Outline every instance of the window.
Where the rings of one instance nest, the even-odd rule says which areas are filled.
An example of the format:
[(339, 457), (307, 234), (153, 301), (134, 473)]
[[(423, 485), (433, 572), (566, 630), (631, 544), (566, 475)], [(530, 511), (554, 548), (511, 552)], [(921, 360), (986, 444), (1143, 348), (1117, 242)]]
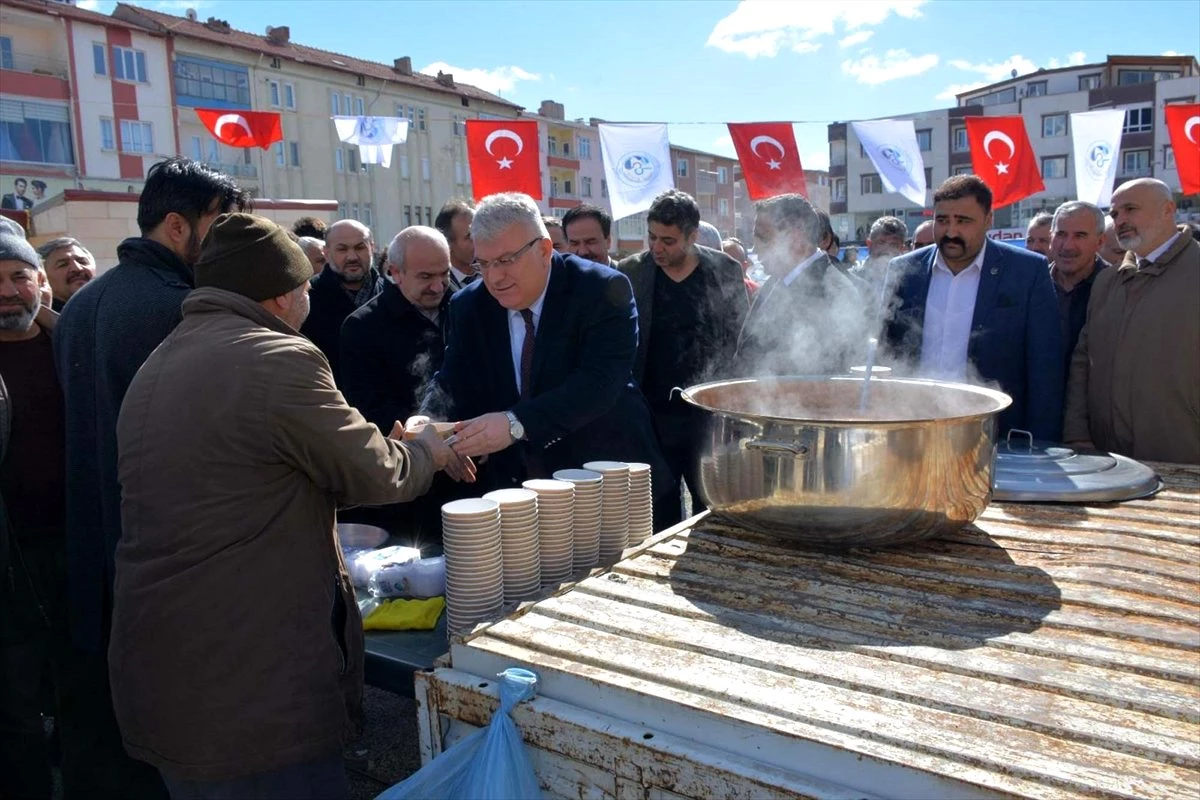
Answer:
[(970, 102), (973, 104), (987, 106), (1011, 103), (1016, 102), (1016, 90), (1014, 86), (1010, 88), (984, 95)]
[(1165, 169), (1172, 169), (1176, 168), (1175, 158), (1173, 148), (1171, 145), (1166, 145), (1164, 148), (1163, 164)]
[(952, 131), (952, 151), (957, 153), (968, 152), (969, 148), (967, 135), (965, 127), (955, 127)]
[(457, 160), (454, 162), (455, 174), (455, 180), (456, 184), (463, 184), (466, 182), (465, 177), (465, 170), (463, 162)]
[(560, 196), (559, 191), (559, 182), (558, 178), (552, 175), (550, 179), (550, 193), (551, 197), (556, 197)]
[(1047, 81), (1043, 81), (1028, 82), (1026, 92), (1026, 97), (1034, 97), (1045, 96), (1047, 93)]
[(413, 132), (416, 126), (415, 107), (411, 106), (398, 106), (398, 116), (406, 116), (409, 122), (409, 133)]
[(845, 140), (836, 140), (830, 142), (830, 166), (846, 166), (846, 144)]
[(281, 141), (275, 144), (274, 148), (276, 165), (279, 167), (286, 167), (285, 143)]
[[(933, 189), (933, 174), (932, 167), (925, 167), (924, 170), (925, 180), (927, 189)], [(903, 214), (897, 214), (896, 216), (903, 217)]]
[(174, 70), (174, 86), (177, 102), (184, 106), (191, 106), (250, 109), (251, 103), (248, 68), (185, 55), (176, 55)]
[(1067, 160), (1066, 156), (1042, 157), (1042, 174), (1043, 178), (1067, 178)]
[(460, 115), (456, 114), (453, 116), (452, 127), (452, 134), (456, 136), (465, 136), (465, 119)]
[(547, 151), (549, 155), (556, 156), (559, 154), (559, 148), (557, 139), (553, 137), (548, 137), (547, 142)]
[[(217, 164), (221, 164), (220, 149), (219, 143), (214, 139), (209, 138), (208, 141), (208, 154), (207, 159), (208, 163)], [(250, 150), (246, 149), (244, 152), (248, 155)]]
[(92, 47), (94, 74), (100, 76), (107, 76), (108, 72), (106, 54), (104, 45), (100, 43), (93, 43)]
[(932, 133), (931, 129), (919, 129), (915, 132), (920, 152), (932, 152)]
[(300, 156), (299, 143), (295, 141), (288, 142), (289, 148), (289, 164), (293, 167), (300, 167)]
[(425, 207), (425, 211), (426, 225), (431, 226), (433, 225), (433, 219), (431, 207)]
[(608, 190), (607, 183), (606, 179), (601, 179), (601, 198), (608, 198)]
[(846, 202), (846, 178), (836, 178), (832, 180), (831, 193), (831, 200), (837, 202)]
[(1046, 115), (1042, 117), (1042, 138), (1048, 138), (1062, 137), (1067, 135), (1067, 115), (1065, 114), (1058, 114)]
[(154, 154), (152, 127), (151, 123), (127, 120), (121, 120), (120, 125), (121, 148), (122, 152), (131, 153)]
[(359, 158), (359, 153), (357, 147), (347, 148), (347, 171), (352, 173), (360, 171)]
[(579, 156), (581, 160), (589, 160), (592, 158), (591, 151), (591, 142), (590, 138), (584, 137), (579, 137), (578, 144)]
[(878, 194), (882, 193), (882, 183), (879, 175), (874, 173), (861, 175), (861, 194)]
[[(192, 136), (190, 140), (190, 157), (196, 161), (203, 161), (203, 146), (201, 136)], [(103, 127), (105, 120), (102, 119), (102, 140), (103, 138)], [(109, 121), (110, 129), (111, 132), (111, 121)]]
[(373, 224), (373, 215), (371, 203), (364, 203), (362, 209), (362, 221), (367, 227), (371, 227)]
[(355, 107), (355, 115), (360, 117), (365, 115), (365, 105), (363, 97), (354, 97)]
[(592, 198), (592, 178), (584, 176), (580, 178), (581, 188), (581, 196), (587, 198)]
[(1180, 72), (1176, 71), (1148, 70), (1123, 69), (1118, 71), (1118, 85), (1131, 85), (1145, 83), (1151, 83), (1156, 81), (1176, 79), (1180, 77)]
[(294, 110), (296, 107), (295, 92), (293, 84), (289, 83), (284, 83), (284, 104), (286, 108)]
[(1095, 90), (1101, 88), (1101, 76), (1098, 74), (1092, 74), (1090, 75), (1080, 76), (1078, 80), (1078, 87), (1080, 91), (1091, 90)]
[[(412, 221), (412, 207), (409, 205), (405, 205), (403, 211), (404, 227), (409, 227), (413, 224)], [(419, 208), (418, 213), (419, 215)]]
[[(100, 118), (101, 149), (107, 151), (111, 151), (116, 150), (113, 120), (109, 118)], [(199, 160), (199, 147), (200, 137), (193, 137), (193, 143), (196, 154), (196, 160)]]
[(962, 165), (960, 166), (956, 166), (953, 171), (953, 175), (968, 175), (972, 174), (972, 170), (971, 166), (967, 165)]
[(341, 115), (345, 116), (349, 116), (353, 113), (351, 109), (352, 103), (352, 97), (349, 93), (342, 95), (342, 111)]
[(429, 157), (421, 157), (421, 177), (423, 181), (431, 181), (431, 170)]
[(427, 128), (426, 121), (426, 109), (422, 107), (417, 110), (417, 129), (424, 132)]
[(335, 168), (337, 172), (344, 172), (344, 152), (340, 147), (334, 150), (335, 162)]
[(571, 143), (569, 140), (562, 143), (562, 152), (564, 156), (571, 156)]
[(688, 177), (688, 160), (680, 158), (682, 159), (677, 159), (676, 174), (680, 177)]
[(14, 66), (12, 44), (11, 37), (5, 36), (0, 36), (0, 68), (13, 70)]
[(1143, 177), (1151, 175), (1150, 150), (1146, 149), (1124, 151), (1122, 155), (1122, 174), (1126, 176)]
[(573, 185), (571, 180), (565, 179), (563, 182), (563, 186), (564, 194), (569, 197), (573, 195)]
[(122, 80), (143, 83), (147, 83), (147, 75), (144, 51), (115, 46), (112, 48), (113, 62), (113, 77)]
[(724, 184), (728, 183), (729, 172), (727, 167), (718, 167), (717, 173), (718, 175), (718, 184)]
[(718, 198), (718, 214), (724, 216), (728, 215), (729, 211), (728, 204), (728, 200), (725, 198)]
[(269, 83), (270, 104), (274, 107), (281, 107), (281, 85), (279, 81), (270, 80)]
[(401, 179), (408, 180), (410, 177), (410, 168), (408, 159), (406, 153), (401, 153), (400, 162)]
[(351, 203), (351, 218), (358, 220), (360, 216), (359, 205), (358, 203)]
[(340, 115), (340, 96), (338, 92), (331, 92), (331, 111), (333, 116), (337, 116)]
[(1127, 109), (1125, 122), (1122, 133), (1126, 133), (1147, 132), (1152, 130), (1154, 118), (1152, 107), (1146, 105), (1146, 107)]

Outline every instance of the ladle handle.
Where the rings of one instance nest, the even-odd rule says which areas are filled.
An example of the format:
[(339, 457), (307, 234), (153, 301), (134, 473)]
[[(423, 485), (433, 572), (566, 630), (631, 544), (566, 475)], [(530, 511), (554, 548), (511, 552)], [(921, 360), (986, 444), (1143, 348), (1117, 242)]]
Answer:
[(771, 440), (753, 440), (746, 443), (746, 448), (753, 450), (760, 450), (773, 453), (785, 453), (794, 457), (802, 457), (808, 455), (809, 449), (807, 445)]

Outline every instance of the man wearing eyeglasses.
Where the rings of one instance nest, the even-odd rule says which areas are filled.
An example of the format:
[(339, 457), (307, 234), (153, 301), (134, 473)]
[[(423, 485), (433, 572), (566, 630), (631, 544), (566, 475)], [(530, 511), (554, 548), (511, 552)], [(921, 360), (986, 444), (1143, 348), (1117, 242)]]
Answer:
[(637, 313), (628, 279), (615, 270), (571, 255), (555, 253), (536, 203), (527, 195), (511, 193), (488, 196), (479, 204), (470, 228), (475, 247), (474, 269), (483, 276), (454, 295), (450, 305), (450, 329), (443, 364), (424, 397), (421, 413), (436, 418), (458, 420), (453, 448), (463, 457), (489, 457), (478, 478), (483, 489), (511, 487), (530, 477), (549, 477), (554, 470), (579, 466), (590, 460), (614, 460), (650, 463), (655, 487), (667, 488), (667, 470), (655, 439), (649, 408), (630, 377), (638, 343)]

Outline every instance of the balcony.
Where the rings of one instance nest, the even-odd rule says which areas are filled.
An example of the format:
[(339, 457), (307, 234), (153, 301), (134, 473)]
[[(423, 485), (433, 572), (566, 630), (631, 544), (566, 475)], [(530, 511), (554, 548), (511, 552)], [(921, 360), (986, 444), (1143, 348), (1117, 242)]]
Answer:
[(69, 69), (67, 60), (17, 51), (3, 52), (3, 59), (0, 67), (4, 70), (28, 74), (40, 75), (67, 80), (69, 76)]
[(697, 170), (696, 177), (696, 191), (698, 195), (713, 195), (717, 193), (717, 173), (705, 170)]
[(219, 162), (205, 161), (205, 165), (211, 168), (221, 172), (231, 177), (257, 179), (258, 177), (258, 170), (256, 165), (241, 163), (223, 163)]

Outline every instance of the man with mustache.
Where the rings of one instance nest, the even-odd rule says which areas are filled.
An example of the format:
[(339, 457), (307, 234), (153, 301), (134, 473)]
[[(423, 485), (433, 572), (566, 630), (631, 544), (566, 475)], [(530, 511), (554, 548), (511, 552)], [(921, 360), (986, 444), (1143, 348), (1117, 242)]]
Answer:
[(155, 769), (126, 755), (113, 714), (105, 653), (110, 628), (115, 551), (121, 536), (121, 490), (117, 477), (116, 419), (129, 384), (148, 356), (180, 322), (182, 301), (194, 286), (193, 266), (199, 257), (200, 243), (218, 215), (248, 207), (249, 199), (230, 177), (187, 158), (171, 158), (151, 166), (139, 199), (137, 221), (142, 236), (125, 239), (117, 248), (119, 263), (80, 289), (64, 307), (54, 335), (55, 361), (66, 404), (66, 511), (67, 601), (73, 646), (73, 679), (67, 697), (79, 725), (69, 734), (79, 740), (74, 745), (87, 753), (74, 763), (87, 766), (80, 788), (81, 796), (100, 798), (164, 797), (166, 791)]
[(1101, 272), (1092, 289), (1086, 322), (1071, 360), (1065, 426), (1065, 441), (1141, 459), (1193, 464), (1200, 463), (1200, 293), (1200, 248), (1186, 225), (1175, 225), (1175, 207), (1169, 187), (1159, 180), (1147, 178), (1124, 182), (1113, 194), (1110, 210), (1119, 244), (1128, 250), (1120, 266)]
[(986, 232), (992, 225), (992, 192), (982, 180), (972, 174), (949, 177), (934, 193), (934, 238), (938, 246), (915, 251), (893, 260), (892, 269), (899, 281), (889, 307), (892, 311), (883, 333), (893, 358), (910, 365), (920, 376), (944, 380), (994, 382), (1013, 399), (1012, 405), (999, 415), (999, 435), (1015, 428), (1031, 432), (1037, 440), (1058, 442), (1062, 431), (1064, 368), (1056, 299), (1045, 257), (989, 239)]
[(95, 277), (95, 262), (90, 252), (76, 239), (69, 237), (61, 237), (50, 241), (38, 248), (38, 253), (42, 257), (46, 274), (53, 296), (52, 309), (57, 312), (61, 311), (67, 300), (86, 284)]
[(372, 233), (367, 226), (353, 219), (344, 219), (331, 224), (326, 233), (325, 244), (327, 267), (312, 280), (310, 297), (311, 311), (301, 330), (327, 357), (336, 380), (340, 380), (340, 332), (345, 319), (357, 309), (362, 307), (383, 290), (383, 280), (375, 268)]
[(1050, 254), (1052, 259), (1051, 272), (1058, 300), (1061, 333), (1063, 337), (1065, 369), (1069, 369), (1071, 355), (1084, 324), (1093, 283), (1099, 271), (1109, 266), (1098, 254), (1103, 237), (1105, 216), (1099, 207), (1083, 201), (1070, 201), (1059, 206), (1052, 219)]
[(1026, 249), (1049, 258), (1049, 253), (1051, 241), (1051, 229), (1053, 217), (1050, 213), (1043, 212), (1036, 215), (1028, 224), (1025, 245)]

